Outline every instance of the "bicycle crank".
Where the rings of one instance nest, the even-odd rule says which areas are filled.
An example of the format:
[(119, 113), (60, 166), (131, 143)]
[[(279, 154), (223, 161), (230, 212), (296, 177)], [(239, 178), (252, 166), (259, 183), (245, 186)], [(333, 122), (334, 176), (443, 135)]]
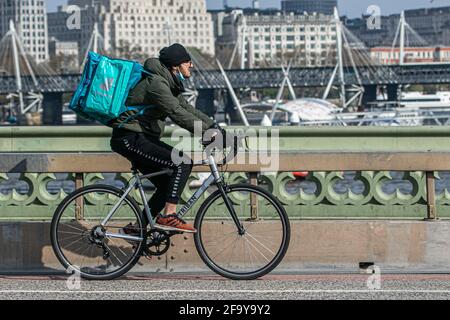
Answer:
[(164, 254), (169, 250), (171, 241), (170, 240), (170, 236), (174, 235), (162, 230), (150, 230), (147, 234), (147, 242), (144, 251), (147, 255), (154, 256), (160, 256)]

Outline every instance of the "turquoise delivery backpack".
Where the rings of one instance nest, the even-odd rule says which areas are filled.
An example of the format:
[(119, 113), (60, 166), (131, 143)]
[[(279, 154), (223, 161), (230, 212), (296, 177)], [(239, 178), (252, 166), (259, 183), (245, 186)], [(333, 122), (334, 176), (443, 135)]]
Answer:
[(131, 89), (134, 88), (144, 75), (149, 74), (139, 62), (119, 59), (113, 59), (93, 52), (89, 52), (87, 61), (82, 74), (81, 80), (69, 104), (69, 108), (82, 117), (92, 121), (97, 121), (105, 125), (116, 118), (125, 111), (132, 110), (140, 110), (135, 116), (142, 114), (145, 109), (150, 106), (126, 106), (125, 102)]

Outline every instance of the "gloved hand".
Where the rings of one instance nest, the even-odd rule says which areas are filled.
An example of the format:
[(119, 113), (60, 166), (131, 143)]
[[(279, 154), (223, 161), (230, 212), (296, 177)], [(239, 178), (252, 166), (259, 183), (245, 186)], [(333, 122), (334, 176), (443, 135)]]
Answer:
[(224, 149), (228, 147), (233, 146), (234, 141), (233, 139), (233, 135), (228, 133), (222, 128), (219, 125), (215, 124), (212, 128), (208, 129), (203, 136), (202, 143), (204, 146), (208, 146), (214, 144), (213, 148), (214, 147), (218, 147), (216, 148)]

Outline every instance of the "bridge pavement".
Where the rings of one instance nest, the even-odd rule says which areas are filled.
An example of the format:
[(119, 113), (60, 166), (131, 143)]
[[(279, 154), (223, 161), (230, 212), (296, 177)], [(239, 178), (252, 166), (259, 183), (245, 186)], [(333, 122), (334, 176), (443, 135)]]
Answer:
[(70, 290), (67, 284), (68, 280), (67, 276), (0, 276), (0, 299), (16, 300), (29, 299), (51, 299), (70, 300), (74, 299), (101, 300), (117, 299), (124, 300), (178, 299), (213, 300), (229, 299), (234, 300), (251, 300), (255, 299), (274, 300), (303, 299), (349, 299), (353, 300), (366, 299), (403, 299), (407, 300), (450, 299), (450, 275), (442, 274), (381, 274), (377, 285), (369, 279), (370, 274), (318, 274), (271, 274), (258, 280), (242, 282), (228, 280), (211, 274), (132, 274), (118, 280), (101, 282), (95, 281), (81, 281), (76, 289)]

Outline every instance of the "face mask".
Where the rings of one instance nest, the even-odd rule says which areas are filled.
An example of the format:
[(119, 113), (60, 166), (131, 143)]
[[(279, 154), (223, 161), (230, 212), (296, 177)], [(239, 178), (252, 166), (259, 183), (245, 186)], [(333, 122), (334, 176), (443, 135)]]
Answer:
[(181, 72), (178, 72), (176, 75), (178, 79), (182, 82), (186, 79), (185, 78)]

